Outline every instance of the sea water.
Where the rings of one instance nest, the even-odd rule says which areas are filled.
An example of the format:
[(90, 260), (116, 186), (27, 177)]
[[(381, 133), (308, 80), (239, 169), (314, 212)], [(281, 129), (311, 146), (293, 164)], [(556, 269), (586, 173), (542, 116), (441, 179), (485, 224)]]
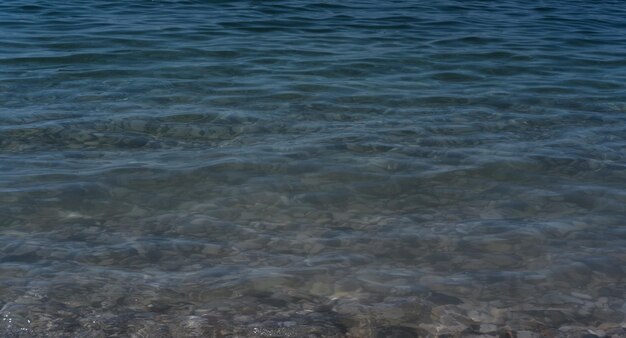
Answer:
[(626, 7), (622, 1), (374, 1), (187, 1), (7, 0), (0, 3), (0, 335), (8, 337), (419, 337), (442, 335), (525, 336), (626, 335)]

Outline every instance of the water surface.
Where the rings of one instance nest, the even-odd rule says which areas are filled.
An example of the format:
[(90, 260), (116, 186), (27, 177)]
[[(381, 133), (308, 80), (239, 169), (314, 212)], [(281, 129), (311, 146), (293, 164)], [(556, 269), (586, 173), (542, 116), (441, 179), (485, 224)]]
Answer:
[(81, 1), (11, 0), (0, 3), (0, 330), (2, 336), (267, 337), (415, 337), (443, 334), (508, 334), (625, 335), (626, 289), (626, 9), (622, 1), (373, 1)]

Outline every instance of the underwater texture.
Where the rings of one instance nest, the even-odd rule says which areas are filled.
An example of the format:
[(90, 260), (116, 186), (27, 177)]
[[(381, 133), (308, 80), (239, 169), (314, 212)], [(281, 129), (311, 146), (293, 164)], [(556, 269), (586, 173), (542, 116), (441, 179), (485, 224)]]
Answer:
[(375, 1), (182, 1), (10, 0), (0, 3), (0, 336), (7, 337), (472, 337), (626, 337), (626, 7), (623, 1)]

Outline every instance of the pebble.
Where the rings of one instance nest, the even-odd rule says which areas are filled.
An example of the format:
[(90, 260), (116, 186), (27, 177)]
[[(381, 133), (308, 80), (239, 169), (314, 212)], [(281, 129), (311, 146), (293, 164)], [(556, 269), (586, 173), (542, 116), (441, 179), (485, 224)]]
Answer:
[(492, 324), (481, 324), (479, 328), (479, 332), (484, 333), (489, 333), (496, 332), (498, 328), (496, 325)]
[(223, 250), (223, 247), (219, 245), (213, 244), (205, 244), (203, 250), (202, 248), (202, 253), (206, 255), (212, 256), (220, 254)]
[(328, 296), (334, 293), (334, 292), (332, 284), (324, 282), (316, 282), (314, 283), (313, 283), (310, 289), (310, 293), (313, 295), (318, 296)]
[(522, 330), (518, 331), (516, 333), (517, 338), (535, 338), (539, 337), (539, 334), (534, 333), (530, 331)]

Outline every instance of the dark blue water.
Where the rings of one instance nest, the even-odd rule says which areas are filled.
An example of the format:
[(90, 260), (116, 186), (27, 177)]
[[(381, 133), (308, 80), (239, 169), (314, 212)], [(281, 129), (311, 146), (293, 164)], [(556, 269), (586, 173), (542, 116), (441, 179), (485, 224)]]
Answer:
[(0, 3), (0, 335), (14, 337), (423, 337), (449, 334), (457, 336), (626, 336), (626, 6), (623, 1), (300, 1), (42, 1), (10, 0)]

